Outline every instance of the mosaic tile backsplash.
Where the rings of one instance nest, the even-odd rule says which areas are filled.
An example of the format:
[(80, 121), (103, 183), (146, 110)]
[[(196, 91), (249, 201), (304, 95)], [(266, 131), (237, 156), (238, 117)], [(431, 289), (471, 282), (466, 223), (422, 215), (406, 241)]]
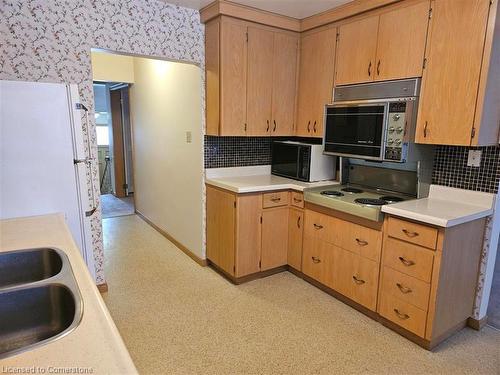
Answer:
[(229, 137), (205, 136), (205, 147), (204, 151), (205, 161), (205, 168), (212, 168), (261, 165), (266, 165), (271, 163), (271, 147), (272, 139), (269, 137)]
[[(493, 193), (497, 193), (500, 180), (500, 146), (478, 147), (442, 146), (438, 146), (436, 150), (432, 180), (433, 184), (443, 185), (458, 188)], [(468, 152), (470, 149), (482, 151), (481, 162), (480, 167), (471, 167), (467, 166)]]

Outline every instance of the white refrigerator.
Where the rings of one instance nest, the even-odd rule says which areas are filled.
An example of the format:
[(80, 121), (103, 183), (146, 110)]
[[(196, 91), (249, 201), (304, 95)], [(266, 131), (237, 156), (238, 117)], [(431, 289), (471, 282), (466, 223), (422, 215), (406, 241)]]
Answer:
[(94, 185), (87, 186), (87, 174), (91, 173), (94, 161), (89, 152), (85, 152), (81, 118), (85, 118), (88, 131), (88, 110), (79, 100), (77, 85), (15, 81), (0, 81), (0, 219), (40, 215), (54, 213), (63, 213), (75, 241), (91, 273), (95, 277), (95, 273), (90, 220), (96, 209), (98, 201), (94, 195)]

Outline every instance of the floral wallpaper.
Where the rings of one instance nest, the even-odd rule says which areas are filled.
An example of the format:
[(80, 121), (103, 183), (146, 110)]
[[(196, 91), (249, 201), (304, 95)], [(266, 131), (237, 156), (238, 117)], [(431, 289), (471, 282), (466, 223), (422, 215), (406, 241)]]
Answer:
[[(92, 48), (97, 48), (120, 52), (152, 56), (195, 63), (204, 68), (204, 26), (200, 23), (198, 11), (172, 5), (162, 1), (152, 0), (0, 0), (0, 79), (13, 80), (76, 83), (79, 87), (81, 100), (89, 109), (91, 122), (87, 136), (90, 137), (93, 157), (97, 159), (97, 146), (95, 130), (93, 103), (92, 76), (90, 53)], [(103, 268), (104, 260), (100, 206), (92, 218), (92, 238), (96, 270), (96, 283), (100, 284), (105, 282)], [(95, 194), (99, 196), (99, 173), (97, 163), (89, 173), (88, 178), (94, 180)]]

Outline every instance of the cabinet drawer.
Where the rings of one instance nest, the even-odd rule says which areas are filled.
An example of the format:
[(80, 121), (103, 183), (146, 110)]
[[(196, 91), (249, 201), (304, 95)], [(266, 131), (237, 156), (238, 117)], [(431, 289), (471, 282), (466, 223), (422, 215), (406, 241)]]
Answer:
[(294, 207), (304, 208), (304, 200), (303, 193), (291, 191), (291, 205), (296, 206)]
[(304, 274), (332, 288), (333, 288), (333, 270), (335, 246), (331, 244), (314, 237), (306, 236), (305, 235), (303, 245), (302, 270)]
[(381, 254), (382, 232), (345, 221), (340, 221), (341, 224), (339, 232), (340, 246), (345, 249), (352, 251), (360, 255), (375, 261), (379, 262)]
[(384, 249), (383, 264), (403, 273), (429, 283), (431, 280), (434, 253), (430, 250), (388, 237), (385, 242)]
[(386, 293), (382, 293), (380, 301), (379, 311), (380, 315), (404, 328), (409, 331), (414, 333), (421, 337), (424, 337), (427, 313), (408, 303), (394, 297)]
[(432, 249), (436, 248), (437, 237), (438, 233), (437, 229), (428, 226), (407, 221), (399, 219), (393, 217), (389, 217), (388, 222), (388, 235), (392, 237), (396, 238)]
[(381, 284), (381, 292), (384, 293), (389, 294), (405, 302), (412, 304), (422, 310), (427, 311), (428, 309), (429, 296), (430, 292), (430, 284), (417, 279), (394, 270), (388, 267), (384, 267)]
[(310, 210), (305, 210), (305, 235), (315, 238), (318, 238), (324, 241), (337, 245), (339, 244), (339, 220), (330, 216), (326, 215)]
[(283, 191), (279, 192), (267, 193), (263, 194), (263, 208), (266, 208), (282, 206), (288, 205), (288, 201), (289, 193), (286, 191)]
[(337, 248), (335, 253), (334, 264), (334, 289), (360, 304), (374, 311), (376, 310), (378, 283), (379, 267), (378, 263), (341, 248)]

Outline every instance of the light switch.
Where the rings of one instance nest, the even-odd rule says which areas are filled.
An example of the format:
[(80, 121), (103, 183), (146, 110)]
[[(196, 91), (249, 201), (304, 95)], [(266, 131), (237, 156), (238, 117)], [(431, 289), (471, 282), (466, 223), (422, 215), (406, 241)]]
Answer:
[(480, 167), (482, 152), (481, 150), (469, 150), (468, 155), (468, 157), (467, 166), (474, 167)]
[(186, 141), (187, 143), (191, 143), (192, 141), (192, 133), (191, 131), (187, 131), (186, 134)]

